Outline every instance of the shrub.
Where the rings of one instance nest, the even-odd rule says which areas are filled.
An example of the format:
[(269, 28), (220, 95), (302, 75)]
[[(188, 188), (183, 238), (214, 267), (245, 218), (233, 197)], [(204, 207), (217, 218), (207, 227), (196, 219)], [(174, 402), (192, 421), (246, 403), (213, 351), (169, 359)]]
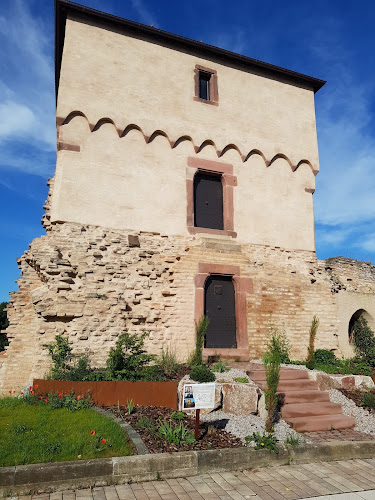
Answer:
[(177, 445), (184, 444), (191, 444), (195, 443), (195, 438), (193, 433), (186, 428), (182, 422), (177, 423), (170, 421), (165, 420), (161, 421), (159, 418), (158, 422), (158, 436), (163, 439), (169, 442)]
[(360, 317), (353, 325), (353, 338), (356, 352), (359, 357), (364, 360), (372, 366), (375, 366), (375, 337), (373, 332), (368, 325), (367, 321), (364, 317)]
[(179, 370), (179, 364), (177, 361), (175, 352), (166, 347), (166, 349), (163, 348), (160, 357), (157, 362), (159, 368), (167, 377), (171, 377), (177, 374)]
[(235, 377), (235, 382), (242, 383), (247, 383), (250, 381), (245, 377), (237, 377), (236, 379)]
[(277, 389), (279, 383), (280, 367), (280, 360), (279, 355), (276, 351), (275, 353), (267, 353), (263, 358), (266, 374), (266, 387), (264, 392), (265, 396), (265, 405), (267, 410), (266, 431), (270, 433), (273, 431), (273, 424), (275, 420), (277, 407), (278, 404)]
[(315, 365), (315, 339), (316, 337), (319, 324), (319, 320), (317, 316), (314, 316), (310, 327), (309, 336), (309, 342), (307, 358), (306, 364), (307, 368), (312, 369), (314, 369)]
[(203, 361), (202, 357), (202, 353), (204, 341), (209, 323), (209, 319), (207, 316), (203, 316), (196, 324), (196, 343), (195, 350), (192, 355), (191, 364), (194, 365), (202, 365)]
[(228, 371), (229, 371), (229, 367), (228, 367), (226, 362), (224, 360), (224, 362), (220, 360), (211, 365), (210, 368), (215, 372), (222, 373)]
[(192, 369), (190, 373), (190, 378), (195, 381), (203, 383), (206, 382), (211, 382), (215, 381), (216, 378), (214, 374), (206, 365), (202, 364), (200, 365), (195, 365)]
[(68, 339), (59, 335), (55, 335), (55, 342), (50, 344), (44, 344), (43, 347), (47, 348), (52, 360), (51, 377), (54, 379), (65, 379), (70, 368), (70, 364), (72, 357), (72, 348), (69, 346)]
[(267, 353), (278, 356), (280, 363), (290, 363), (290, 347), (289, 340), (287, 339), (285, 331), (279, 332), (274, 326), (270, 326), (270, 337), (266, 345), (266, 349), (265, 354), (267, 357)]
[(266, 433), (261, 434), (255, 431), (251, 436), (246, 436), (245, 439), (246, 442), (249, 443), (253, 441), (255, 442), (255, 450), (262, 449), (269, 449), (273, 451), (277, 454), (279, 453), (278, 447), (276, 446), (277, 440), (275, 435), (271, 433)]
[(139, 336), (135, 334), (130, 334), (128, 331), (120, 335), (114, 347), (110, 350), (107, 361), (107, 377), (111, 380), (126, 380), (133, 381), (142, 380), (147, 372), (147, 368), (150, 362), (155, 360), (155, 356), (148, 354), (144, 348), (144, 341), (148, 334), (146, 332)]
[(176, 420), (184, 420), (186, 416), (182, 411), (173, 411), (171, 415), (171, 419)]
[(337, 359), (335, 355), (332, 351), (325, 349), (319, 349), (314, 352), (315, 359), (315, 363), (318, 364), (318, 363), (323, 364), (335, 364), (337, 360)]
[(362, 397), (362, 399), (360, 405), (361, 406), (365, 406), (370, 408), (375, 409), (375, 394), (374, 394), (371, 392), (365, 392)]

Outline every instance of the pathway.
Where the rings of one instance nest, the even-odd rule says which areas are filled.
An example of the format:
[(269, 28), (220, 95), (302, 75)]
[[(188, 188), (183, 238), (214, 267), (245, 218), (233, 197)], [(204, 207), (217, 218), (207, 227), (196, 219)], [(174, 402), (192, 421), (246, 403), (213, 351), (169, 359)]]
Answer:
[(91, 489), (73, 490), (40, 495), (19, 497), (19, 500), (80, 500), (222, 500), (293, 500), (311, 498), (322, 500), (375, 500), (375, 458), (371, 459), (318, 463), (290, 466), (283, 466), (240, 471), (216, 473), (191, 477), (102, 487), (96, 487)]

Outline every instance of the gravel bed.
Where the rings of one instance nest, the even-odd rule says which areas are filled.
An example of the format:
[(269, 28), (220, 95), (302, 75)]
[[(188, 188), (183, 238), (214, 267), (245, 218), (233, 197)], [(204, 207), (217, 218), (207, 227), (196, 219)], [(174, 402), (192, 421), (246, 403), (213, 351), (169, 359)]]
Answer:
[[(228, 420), (225, 430), (245, 442), (244, 437), (254, 434), (252, 432), (258, 432), (262, 434), (265, 432), (265, 422), (258, 416), (251, 414), (244, 416), (239, 416), (229, 413), (225, 413), (221, 410), (217, 410), (206, 415), (201, 418), (202, 421), (209, 422), (224, 420)], [(275, 426), (275, 434), (278, 441), (283, 443), (288, 436), (298, 437), (301, 443), (306, 441), (304, 437), (295, 431), (284, 421), (280, 420)]]
[(341, 404), (344, 415), (351, 416), (355, 418), (355, 426), (354, 430), (368, 434), (375, 435), (375, 414), (371, 413), (365, 409), (357, 406), (354, 402), (345, 396), (339, 391), (335, 389), (331, 389), (329, 392), (331, 402)]
[(234, 382), (236, 378), (246, 378), (249, 382), (250, 380), (251, 379), (247, 376), (246, 372), (240, 369), (235, 368), (231, 368), (229, 371), (223, 372), (214, 372), (214, 373), (216, 377), (216, 381), (217, 383), (226, 382)]

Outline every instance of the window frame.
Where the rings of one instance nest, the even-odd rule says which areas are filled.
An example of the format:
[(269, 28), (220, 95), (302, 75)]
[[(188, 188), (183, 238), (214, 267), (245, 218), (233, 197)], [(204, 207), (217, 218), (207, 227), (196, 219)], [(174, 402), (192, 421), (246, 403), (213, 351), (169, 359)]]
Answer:
[[(195, 90), (194, 101), (200, 102), (212, 105), (218, 106), (219, 104), (218, 84), (217, 71), (197, 64), (194, 71), (194, 84)], [(200, 97), (200, 74), (210, 75), (208, 82), (208, 95), (209, 99), (205, 99)]]
[[(233, 189), (237, 184), (237, 177), (233, 175), (233, 165), (219, 162), (191, 157), (188, 157), (187, 162), (186, 176), (187, 198), (187, 229), (190, 234), (202, 233), (224, 235), (234, 238), (238, 235), (234, 230), (234, 206)], [(194, 215), (194, 179), (195, 175), (198, 171), (204, 173), (215, 175), (220, 175), (223, 189), (223, 229), (217, 229), (198, 227), (194, 225), (195, 220)]]

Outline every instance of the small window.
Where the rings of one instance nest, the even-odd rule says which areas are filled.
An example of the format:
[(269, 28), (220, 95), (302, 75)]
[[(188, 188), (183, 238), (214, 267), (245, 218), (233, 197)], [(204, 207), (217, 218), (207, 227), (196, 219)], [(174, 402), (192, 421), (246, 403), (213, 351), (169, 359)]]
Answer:
[(196, 64), (194, 73), (195, 87), (195, 91), (194, 100), (200, 102), (216, 106), (220, 105), (219, 104), (218, 87), (218, 83), (217, 71), (213, 69), (207, 68)]
[(209, 73), (204, 72), (200, 71), (199, 74), (199, 98), (209, 101), (210, 99), (210, 82), (211, 74)]
[(198, 171), (194, 178), (194, 226), (197, 227), (224, 230), (223, 209), (223, 192), (222, 179), (220, 175), (209, 174)]

